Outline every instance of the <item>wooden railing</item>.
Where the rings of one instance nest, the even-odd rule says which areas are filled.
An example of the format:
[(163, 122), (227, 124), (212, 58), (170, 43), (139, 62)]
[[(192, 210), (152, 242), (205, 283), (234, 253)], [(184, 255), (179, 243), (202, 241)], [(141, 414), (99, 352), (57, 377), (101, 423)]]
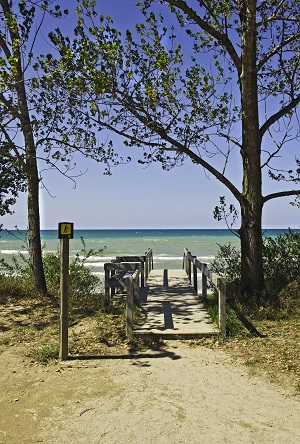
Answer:
[(204, 302), (207, 298), (207, 281), (209, 280), (214, 284), (218, 291), (219, 319), (219, 329), (222, 334), (226, 336), (226, 279), (212, 272), (207, 268), (207, 264), (202, 263), (185, 248), (183, 258), (183, 266), (197, 294), (198, 292), (198, 269), (202, 274), (202, 298)]
[(153, 254), (152, 249), (148, 249), (144, 256), (120, 256), (111, 262), (104, 264), (105, 278), (105, 306), (108, 307), (117, 287), (126, 290), (126, 330), (127, 336), (132, 337), (133, 327), (133, 310), (134, 300), (139, 301), (139, 287), (145, 287), (150, 272), (153, 268)]
[(128, 275), (124, 277), (126, 288), (126, 334), (130, 339), (133, 335), (133, 322), (134, 304), (134, 300), (139, 300), (139, 276), (141, 269), (140, 265), (131, 276)]
[(141, 263), (141, 287), (144, 287), (147, 280), (150, 272), (153, 268), (153, 254), (152, 249), (149, 248), (145, 255), (139, 256), (117, 256), (115, 260), (111, 261), (114, 263), (129, 262)]

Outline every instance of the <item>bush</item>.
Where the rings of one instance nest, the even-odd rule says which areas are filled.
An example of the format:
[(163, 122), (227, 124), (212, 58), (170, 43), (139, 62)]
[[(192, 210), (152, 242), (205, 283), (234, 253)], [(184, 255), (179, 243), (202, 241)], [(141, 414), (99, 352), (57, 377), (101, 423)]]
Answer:
[[(266, 306), (283, 307), (284, 289), (299, 278), (300, 272), (300, 233), (289, 230), (287, 233), (281, 234), (273, 238), (267, 236), (263, 236), (263, 261), (265, 285), (265, 291), (262, 302)], [(230, 245), (219, 246), (219, 250), (211, 267), (213, 271), (222, 276), (226, 276), (227, 280), (227, 291), (228, 297), (242, 303), (240, 296), (240, 274), (241, 262), (240, 251)]]
[[(93, 310), (100, 307), (103, 301), (101, 282), (97, 276), (93, 275), (91, 270), (86, 265), (87, 260), (92, 256), (100, 255), (103, 250), (87, 250), (83, 237), (81, 237), (82, 248), (80, 254), (77, 253), (75, 257), (71, 262), (69, 268), (69, 298), (70, 304), (77, 308), (89, 309)], [(28, 260), (24, 255), (20, 254), (18, 258), (14, 256), (10, 265), (2, 260), (1, 265), (5, 273), (0, 274), (0, 294), (7, 291), (10, 296), (17, 295), (24, 295), (36, 294), (33, 283), (32, 272)], [(60, 280), (60, 256), (58, 252), (56, 253), (45, 253), (43, 256), (43, 264), (47, 284), (48, 292), (55, 296), (59, 296)]]
[(300, 233), (292, 232), (290, 229), (288, 232), (273, 238), (264, 236), (263, 241), (263, 259), (265, 283), (267, 292), (270, 298), (278, 300), (278, 296), (279, 292), (300, 276)]
[(300, 280), (299, 276), (296, 280), (288, 284), (285, 288), (281, 290), (278, 296), (281, 313), (282, 317), (300, 316)]
[[(78, 308), (91, 309), (99, 308), (103, 301), (101, 285), (101, 281), (97, 276), (93, 275), (91, 269), (86, 266), (86, 262), (90, 257), (100, 255), (103, 250), (86, 249), (86, 245), (83, 237), (80, 237), (82, 245), (81, 254), (77, 253), (75, 257), (70, 264), (69, 269), (69, 300), (72, 305)], [(47, 253), (43, 256), (44, 269), (49, 292), (56, 294), (59, 294), (60, 280), (60, 259), (59, 254)]]
[(240, 251), (238, 250), (229, 243), (229, 245), (219, 245), (219, 249), (216, 256), (211, 265), (211, 270), (221, 276), (226, 277), (227, 283), (227, 297), (237, 300), (239, 299), (240, 289), (241, 258)]

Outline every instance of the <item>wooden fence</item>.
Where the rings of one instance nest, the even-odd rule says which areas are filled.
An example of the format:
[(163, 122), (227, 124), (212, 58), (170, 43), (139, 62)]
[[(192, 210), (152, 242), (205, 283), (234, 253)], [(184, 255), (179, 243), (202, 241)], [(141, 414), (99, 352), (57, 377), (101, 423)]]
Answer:
[(134, 300), (139, 300), (139, 286), (144, 287), (150, 272), (153, 268), (153, 254), (152, 249), (148, 249), (144, 256), (120, 256), (111, 262), (104, 264), (105, 278), (105, 306), (108, 307), (117, 287), (126, 290), (126, 332), (128, 337), (132, 337), (133, 327), (133, 312)]
[(207, 298), (207, 284), (208, 280), (214, 284), (218, 291), (219, 320), (219, 326), (220, 332), (224, 335), (226, 335), (226, 279), (210, 271), (205, 263), (202, 263), (185, 248), (183, 258), (183, 266), (197, 294), (198, 292), (198, 269), (202, 274), (202, 299), (205, 301)]
[(153, 254), (152, 249), (149, 248), (145, 254), (146, 255), (138, 256), (121, 256), (115, 257), (117, 258), (111, 262), (115, 263), (126, 262), (130, 262), (141, 263), (141, 287), (144, 287), (150, 272), (153, 268)]

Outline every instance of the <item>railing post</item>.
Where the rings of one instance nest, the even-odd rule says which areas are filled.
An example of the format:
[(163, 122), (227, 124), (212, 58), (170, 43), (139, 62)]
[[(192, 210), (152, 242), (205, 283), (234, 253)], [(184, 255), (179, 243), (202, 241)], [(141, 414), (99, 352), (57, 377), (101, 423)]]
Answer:
[(187, 260), (186, 257), (186, 250), (187, 252), (186, 248), (184, 248), (183, 261), (183, 267), (182, 267), (187, 273), (186, 260)]
[[(192, 266), (190, 265), (192, 265), (190, 260), (187, 255), (188, 261), (188, 275), (190, 283), (191, 281), (191, 272)], [(190, 253), (189, 251), (188, 253)]]
[[(145, 261), (141, 263), (141, 287), (145, 287)], [(145, 259), (146, 261), (146, 257), (145, 255)]]
[(108, 281), (110, 277), (110, 271), (105, 269), (105, 298), (104, 302), (105, 308), (109, 307), (110, 303), (110, 289), (108, 283)]
[[(193, 265), (193, 283), (194, 289), (196, 293), (197, 295), (198, 293), (198, 281), (197, 272), (197, 268), (194, 262)], [(194, 257), (195, 260), (196, 258), (196, 256), (192, 256)]]
[[(111, 298), (115, 295), (116, 291), (116, 288), (112, 287), (111, 289), (110, 287), (110, 294)], [(110, 273), (110, 278), (112, 278), (116, 273), (116, 271), (115, 270), (111, 270)]]
[(149, 251), (145, 252), (145, 264), (144, 271), (145, 277), (145, 281), (146, 283), (148, 278), (149, 272), (149, 265), (148, 252)]
[(125, 280), (126, 288), (126, 333), (129, 338), (132, 338), (133, 332), (133, 284), (132, 279), (131, 277), (127, 277), (123, 280)]
[(226, 282), (224, 278), (218, 277), (217, 282), (219, 298), (219, 327), (221, 334), (225, 336), (226, 334)]
[(207, 265), (208, 264), (204, 263), (202, 265), (202, 299), (204, 302), (207, 298), (207, 277), (206, 273), (207, 269)]

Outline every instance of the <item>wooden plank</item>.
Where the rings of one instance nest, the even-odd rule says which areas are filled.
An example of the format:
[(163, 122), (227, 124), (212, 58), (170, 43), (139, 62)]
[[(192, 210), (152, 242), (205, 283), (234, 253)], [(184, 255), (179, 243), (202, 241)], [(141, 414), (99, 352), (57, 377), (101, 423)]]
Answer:
[(196, 337), (209, 336), (218, 334), (218, 329), (214, 327), (208, 314), (189, 281), (187, 276), (184, 270), (172, 270), (168, 269), (168, 287), (164, 286), (164, 278), (165, 274), (164, 270), (152, 270), (147, 281), (148, 287), (148, 293), (142, 304), (143, 309), (146, 315), (144, 324), (134, 328), (133, 334), (137, 336), (146, 336), (157, 335), (167, 337)]

